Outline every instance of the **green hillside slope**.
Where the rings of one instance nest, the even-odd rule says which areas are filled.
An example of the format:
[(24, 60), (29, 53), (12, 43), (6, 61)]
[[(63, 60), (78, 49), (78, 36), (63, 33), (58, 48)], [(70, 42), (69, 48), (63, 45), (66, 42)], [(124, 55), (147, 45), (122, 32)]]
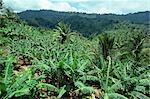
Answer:
[(21, 19), (25, 20), (29, 25), (37, 26), (51, 28), (55, 28), (55, 27), (60, 21), (64, 21), (66, 23), (71, 24), (71, 29), (78, 32), (82, 33), (84, 36), (88, 36), (95, 33), (98, 34), (102, 32), (109, 27), (114, 24), (119, 23), (117, 22), (127, 21), (131, 23), (138, 24), (143, 24), (147, 26), (147, 29), (150, 22), (149, 20), (150, 12), (148, 11), (135, 13), (131, 13), (126, 15), (106, 14), (101, 14), (103, 15), (97, 14), (88, 14), (84, 13), (66, 12), (60, 12), (49, 10), (28, 10), (17, 14), (19, 15)]
[(82, 99), (86, 98), (93, 99), (99, 98), (108, 99), (133, 99), (131, 98), (149, 99), (150, 77), (150, 70), (149, 66), (150, 64), (149, 53), (150, 49), (146, 45), (149, 39), (147, 33), (144, 26), (133, 24), (126, 22), (117, 23), (110, 28), (106, 30), (101, 34), (87, 38), (83, 37), (80, 33), (72, 32), (70, 26), (63, 23), (62, 22), (57, 25), (55, 29), (38, 28), (30, 26), (18, 19), (13, 12), (7, 11), (0, 16), (0, 74), (0, 98), (3, 99), (55, 99), (63, 98)]

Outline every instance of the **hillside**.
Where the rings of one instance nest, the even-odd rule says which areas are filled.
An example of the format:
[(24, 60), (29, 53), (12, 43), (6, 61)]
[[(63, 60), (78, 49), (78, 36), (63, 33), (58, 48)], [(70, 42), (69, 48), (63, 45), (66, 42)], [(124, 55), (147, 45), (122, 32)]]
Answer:
[[(150, 99), (150, 24), (150, 11), (145, 11), (149, 8), (147, 5), (150, 1), (146, 0), (37, 0), (35, 4), (35, 0), (0, 0), (0, 99)], [(124, 15), (110, 14), (90, 14), (74, 12), (58, 12), (61, 10), (66, 11), (79, 11), (94, 12), (105, 11), (102, 13), (112, 12), (117, 13), (129, 13), (129, 14)], [(56, 9), (58, 11), (46, 10), (25, 10), (28, 9)], [(8, 8), (10, 6), (15, 12)], [(135, 11), (138, 13), (130, 13)], [(145, 12), (138, 12), (139, 11), (143, 11)]]
[(149, 22), (150, 24), (149, 17), (150, 12), (148, 11), (135, 13), (124, 15), (106, 14), (101, 14), (103, 15), (97, 14), (88, 14), (84, 13), (66, 12), (60, 12), (49, 10), (28, 10), (17, 14), (19, 15), (21, 19), (25, 20), (29, 25), (37, 26), (51, 28), (55, 28), (55, 26), (59, 23), (57, 22), (63, 21), (66, 23), (71, 24), (71, 29), (78, 32), (82, 33), (84, 36), (88, 36), (94, 33), (95, 34), (96, 34), (100, 33), (109, 28), (114, 24), (119, 23), (117, 22), (127, 21), (134, 24), (143, 24), (147, 26), (148, 29), (148, 27)]
[[(150, 88), (150, 53), (149, 39), (145, 25), (139, 25), (126, 21), (122, 21), (116, 22), (112, 17), (108, 20), (108, 16), (115, 16), (113, 15), (104, 15), (100, 16), (107, 20), (100, 20), (100, 18), (95, 18), (100, 15), (94, 15), (80, 14), (76, 13), (76, 16), (69, 16), (72, 14), (61, 13), (62, 16), (56, 15), (55, 16), (66, 20), (67, 22), (70, 17), (69, 23), (71, 21), (73, 26), (75, 22), (80, 22), (81, 26), (76, 26), (73, 28), (83, 28), (83, 30), (87, 30), (88, 24), (93, 24), (94, 26), (90, 25), (86, 32), (95, 30), (101, 28), (100, 26), (92, 22), (99, 22), (99, 24), (105, 27), (108, 25), (107, 29), (103, 29), (103, 33), (96, 35), (94, 35), (90, 38), (84, 37), (78, 32), (73, 32), (70, 26), (62, 22), (58, 22), (58, 25), (56, 21), (61, 21), (54, 18), (49, 20), (49, 22), (56, 22), (55, 24), (57, 24), (54, 29), (37, 27), (31, 26), (20, 20), (16, 14), (10, 11), (3, 8), (4, 12), (1, 12), (0, 17), (0, 86), (0, 99), (150, 99), (149, 87)], [(46, 19), (40, 19), (43, 24), (48, 21)], [(42, 15), (37, 14), (36, 18), (37, 17)], [(111, 21), (113, 25), (109, 25)], [(59, 12), (52, 12), (57, 14)], [(34, 22), (38, 22), (35, 19)]]

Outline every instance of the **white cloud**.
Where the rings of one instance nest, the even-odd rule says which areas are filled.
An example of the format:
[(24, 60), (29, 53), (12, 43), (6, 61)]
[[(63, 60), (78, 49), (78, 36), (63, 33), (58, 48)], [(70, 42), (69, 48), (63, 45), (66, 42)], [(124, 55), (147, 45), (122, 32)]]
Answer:
[(98, 0), (52, 0), (50, 1), (61, 2), (74, 2), (79, 3), (84, 2), (88, 2), (93, 1), (91, 2), (96, 1)]
[(133, 12), (144, 11), (150, 11), (150, 5), (149, 7), (150, 1), (150, 0), (4, 0), (4, 4), (5, 2), (6, 6), (8, 6), (12, 8), (16, 11), (22, 11), (30, 9), (35, 10), (43, 9), (47, 9), (59, 11), (74, 11), (79, 12), (96, 13), (101, 13), (99, 14), (108, 13), (113, 13), (124, 14)]
[(48, 9), (60, 11), (76, 11), (78, 10), (74, 7), (70, 6), (70, 4), (66, 2), (62, 2), (58, 3), (60, 2), (54, 2), (56, 3), (49, 1), (51, 0), (4, 0), (4, 4), (8, 7), (9, 7), (18, 12), (30, 9), (35, 10), (44, 9)]
[(149, 7), (150, 1), (150, 0), (93, 0), (93, 2), (89, 1), (89, 3), (88, 0), (87, 1), (87, 2), (81, 3), (80, 2), (79, 7), (84, 8), (85, 12), (92, 13), (101, 13), (99, 14), (108, 13), (112, 13), (123, 14), (136, 12), (141, 11), (150, 11), (150, 5)]

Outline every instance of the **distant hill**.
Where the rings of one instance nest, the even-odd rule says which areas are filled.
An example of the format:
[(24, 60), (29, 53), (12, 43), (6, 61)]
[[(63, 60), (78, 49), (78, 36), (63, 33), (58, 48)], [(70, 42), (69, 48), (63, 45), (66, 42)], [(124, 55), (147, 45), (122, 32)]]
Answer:
[(150, 15), (150, 11), (140, 12), (136, 13), (132, 13), (124, 15), (108, 14), (90, 14), (74, 12), (61, 12), (49, 10), (28, 10), (20, 13), (18, 13), (18, 16), (20, 16), (20, 18), (24, 20), (30, 25), (36, 26), (40, 27), (53, 28), (59, 23), (57, 22), (63, 21), (66, 23), (71, 24), (72, 31), (73, 30), (82, 33), (83, 33), (84, 36), (88, 36), (94, 33), (97, 33), (95, 34), (102, 32), (108, 28), (109, 28), (114, 24), (119, 22), (126, 21), (130, 22), (130, 23), (147, 25), (147, 27), (149, 23), (150, 25), (150, 18), (149, 20)]

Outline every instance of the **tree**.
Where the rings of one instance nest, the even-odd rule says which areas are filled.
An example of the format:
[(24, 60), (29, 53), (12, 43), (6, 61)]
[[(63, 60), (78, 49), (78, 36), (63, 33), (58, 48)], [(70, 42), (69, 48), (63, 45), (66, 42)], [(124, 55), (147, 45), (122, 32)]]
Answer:
[(2, 0), (0, 0), (0, 9), (4, 8), (3, 7), (3, 3)]
[(107, 56), (109, 56), (110, 52), (110, 51), (113, 47), (114, 43), (114, 37), (110, 37), (107, 33), (102, 34), (99, 38), (99, 44), (102, 50), (102, 54), (105, 60), (106, 58), (107, 60)]
[(4, 27), (5, 26), (5, 22), (4, 9), (2, 0), (0, 0), (0, 27)]
[(62, 22), (59, 22), (57, 27), (56, 28), (56, 32), (57, 30), (60, 34), (61, 40), (61, 44), (62, 44), (69, 38), (67, 38), (71, 32), (70, 25), (66, 24)]

